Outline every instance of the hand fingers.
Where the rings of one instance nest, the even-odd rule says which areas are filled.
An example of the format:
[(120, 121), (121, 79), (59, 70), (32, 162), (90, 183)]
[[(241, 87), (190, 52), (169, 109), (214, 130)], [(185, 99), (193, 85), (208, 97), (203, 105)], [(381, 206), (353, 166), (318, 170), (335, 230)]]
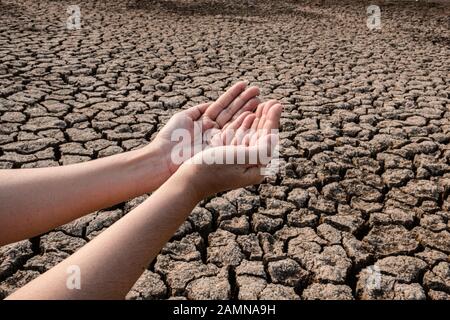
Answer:
[[(262, 114), (257, 126), (256, 133), (251, 137), (249, 145), (250, 144), (251, 145), (255, 144), (259, 137), (263, 136), (269, 133), (270, 129), (274, 129), (278, 127), (278, 122), (276, 127), (272, 128), (267, 124), (268, 120), (268, 117), (271, 109), (278, 103), (277, 100), (270, 100), (265, 104), (263, 109), (262, 110)], [(273, 123), (275, 122), (270, 122)]]
[(222, 127), (233, 117), (235, 113), (239, 111), (247, 102), (259, 95), (260, 91), (258, 87), (253, 86), (253, 87), (248, 88), (241, 94), (237, 97), (227, 106), (220, 112), (215, 121)]
[(235, 136), (231, 142), (232, 145), (241, 145), (244, 138), (253, 123), (256, 116), (254, 114), (250, 114), (245, 117), (245, 118), (240, 126), (236, 131), (236, 132)]
[(229, 122), (223, 126), (222, 130), (228, 129), (231, 128), (235, 129), (239, 128), (246, 117), (252, 113), (248, 111), (243, 113), (238, 117), (239, 118), (232, 120), (234, 121)]
[(277, 129), (279, 128), (279, 124), (282, 111), (282, 105), (278, 103), (271, 107), (266, 116), (266, 120), (263, 127), (264, 129), (269, 130)]
[(240, 81), (235, 84), (223, 94), (214, 102), (210, 106), (205, 112), (205, 116), (206, 115), (215, 121), (220, 112), (227, 107), (244, 91), (247, 85), (245, 81)]
[(246, 112), (242, 114), (240, 114), (242, 115), (232, 122), (227, 123), (227, 124), (222, 130), (222, 140), (225, 145), (227, 145), (231, 144), (231, 143), (235, 137), (237, 130), (242, 124), (247, 116), (250, 115), (250, 112)]
[(279, 102), (277, 100), (273, 99), (268, 101), (267, 102), (265, 106), (263, 111), (263, 115), (267, 114), (267, 113), (270, 109), (273, 106), (278, 103), (279, 105)]
[(198, 105), (198, 110), (203, 114), (211, 104), (211, 102), (207, 102), (209, 103), (205, 103)]
[(271, 100), (267, 101), (261, 111), (261, 119), (258, 124), (258, 128), (256, 129), (262, 129), (266, 120), (267, 115), (272, 106), (276, 104), (278, 102), (275, 100)]
[(256, 116), (258, 117), (256, 118), (260, 118), (262, 115), (262, 114), (264, 107), (267, 102), (264, 102), (259, 105), (258, 106), (255, 112)]
[(276, 148), (279, 142), (279, 138), (278, 134), (267, 134), (265, 135), (260, 137), (260, 138), (257, 143), (258, 153), (259, 157), (258, 158), (258, 163), (263, 165), (267, 165), (269, 163), (273, 156)]
[(208, 117), (209, 116), (204, 116), (201, 118), (202, 122), (202, 128), (204, 131), (208, 130), (212, 128), (216, 128), (218, 127), (216, 122)]
[(238, 165), (254, 166), (265, 165), (270, 162), (276, 146), (276, 135), (266, 135), (258, 141), (256, 145), (248, 147), (240, 145), (241, 146), (220, 146), (206, 150), (199, 156), (200, 158), (195, 160), (200, 160), (205, 164), (215, 164)]
[(252, 137), (256, 134), (258, 125), (260, 120), (260, 117), (259, 119), (255, 113), (253, 121), (248, 129), (245, 133), (240, 144), (247, 146), (251, 145)]
[[(249, 147), (245, 147), (242, 150), (242, 146), (237, 147), (238, 156), (237, 157), (238, 164), (244, 164), (252, 166), (253, 165), (258, 166), (263, 165), (267, 165), (271, 160), (278, 142), (278, 136), (274, 134), (269, 134), (262, 137), (258, 140), (256, 144)], [(239, 153), (245, 152), (245, 155)]]
[(207, 145), (216, 146), (223, 146), (221, 134), (221, 130), (216, 128), (214, 128), (205, 132), (203, 139), (203, 143)]
[(260, 121), (263, 113), (263, 111), (267, 102), (266, 102), (259, 104), (255, 112), (255, 118), (250, 128), (245, 136), (242, 141), (242, 144), (247, 146), (251, 145), (252, 138), (255, 134), (257, 130)]
[(195, 121), (198, 120), (211, 104), (210, 102), (207, 103), (199, 104), (184, 111), (191, 119)]
[[(246, 134), (245, 134), (242, 140), (241, 144), (245, 146), (249, 146), (250, 145), (251, 135), (252, 134), (248, 133)], [(250, 128), (249, 130), (251, 130)]]
[(255, 98), (250, 99), (246, 104), (233, 115), (232, 120), (234, 120), (238, 117), (243, 113), (248, 111), (253, 112), (261, 102), (259, 98), (257, 97), (253, 97)]
[(254, 145), (258, 141), (259, 137), (267, 134), (272, 129), (277, 129), (279, 125), (279, 120), (281, 113), (281, 104), (278, 103), (277, 100), (271, 100), (259, 105), (256, 114), (256, 118), (254, 122), (248, 135), (244, 138), (243, 143), (246, 145)]

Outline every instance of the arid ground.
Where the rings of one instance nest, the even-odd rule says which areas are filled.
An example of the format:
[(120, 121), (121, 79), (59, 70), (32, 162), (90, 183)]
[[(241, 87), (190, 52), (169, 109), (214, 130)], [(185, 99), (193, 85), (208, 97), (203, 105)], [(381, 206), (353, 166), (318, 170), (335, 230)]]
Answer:
[[(149, 0), (80, 1), (82, 29), (69, 31), (66, 27), (68, 1), (0, 1), (0, 168), (25, 168), (65, 165), (107, 156), (144, 146), (175, 111), (214, 99), (234, 82), (243, 78), (262, 88), (261, 99), (278, 98), (285, 106), (281, 122), (281, 152), (284, 163), (279, 175), (258, 186), (229, 192), (201, 202), (129, 293), (128, 299), (330, 299), (450, 299), (450, 6), (445, 4), (398, 3), (353, 1), (303, 1)], [(95, 213), (38, 237), (0, 248), (0, 299), (19, 288), (73, 253), (148, 197), (144, 196)], [(368, 4), (381, 5), (381, 30), (371, 30), (366, 26)]]

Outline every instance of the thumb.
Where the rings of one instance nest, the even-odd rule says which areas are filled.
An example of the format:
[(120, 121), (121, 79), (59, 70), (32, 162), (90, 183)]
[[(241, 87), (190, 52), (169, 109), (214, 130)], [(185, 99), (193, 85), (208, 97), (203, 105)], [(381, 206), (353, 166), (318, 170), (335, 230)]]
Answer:
[(218, 129), (219, 129), (219, 125), (208, 116), (206, 115), (202, 117), (202, 120), (203, 130)]

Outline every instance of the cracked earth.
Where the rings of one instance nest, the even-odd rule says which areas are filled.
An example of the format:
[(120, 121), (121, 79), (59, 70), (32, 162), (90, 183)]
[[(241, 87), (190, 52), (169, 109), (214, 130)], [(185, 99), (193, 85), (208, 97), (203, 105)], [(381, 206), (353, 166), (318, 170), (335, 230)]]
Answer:
[[(0, 1), (0, 168), (26, 168), (62, 165), (86, 161), (138, 148), (148, 143), (163, 124), (179, 109), (214, 99), (235, 81), (243, 78), (262, 88), (262, 99), (277, 98), (285, 105), (281, 123), (282, 173), (258, 186), (231, 191), (201, 202), (128, 294), (130, 299), (450, 299), (450, 67), (450, 5), (410, 4), (382, 4), (382, 30), (370, 31), (366, 26), (366, 5), (363, 1), (252, 1), (188, 0), (172, 1), (82, 1), (82, 30), (65, 29), (67, 1)], [(0, 299), (5, 297), (76, 251), (144, 200), (147, 195), (86, 216), (44, 235), (0, 248)]]

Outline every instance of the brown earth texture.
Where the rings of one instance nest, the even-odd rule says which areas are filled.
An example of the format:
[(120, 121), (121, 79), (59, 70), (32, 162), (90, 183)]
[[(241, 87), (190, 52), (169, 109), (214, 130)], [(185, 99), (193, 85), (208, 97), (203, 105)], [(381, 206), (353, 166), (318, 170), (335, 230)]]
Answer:
[[(450, 58), (450, 5), (444, 1), (439, 4), (397, 1), (231, 1), (219, 0), (81, 1), (81, 30), (66, 29), (68, 1), (0, 1), (0, 168), (27, 168), (64, 165), (112, 155), (146, 145), (174, 112), (201, 102), (213, 100), (234, 82), (243, 78), (262, 88), (262, 99), (278, 98), (285, 106), (281, 121), (281, 143), (282, 169), (279, 174), (260, 185), (221, 194), (200, 203), (128, 294), (127, 299), (450, 299)], [(89, 215), (40, 236), (0, 248), (0, 299), (5, 297), (72, 254), (148, 197), (143, 196)], [(381, 30), (368, 29), (366, 6), (377, 3), (381, 9)]]

